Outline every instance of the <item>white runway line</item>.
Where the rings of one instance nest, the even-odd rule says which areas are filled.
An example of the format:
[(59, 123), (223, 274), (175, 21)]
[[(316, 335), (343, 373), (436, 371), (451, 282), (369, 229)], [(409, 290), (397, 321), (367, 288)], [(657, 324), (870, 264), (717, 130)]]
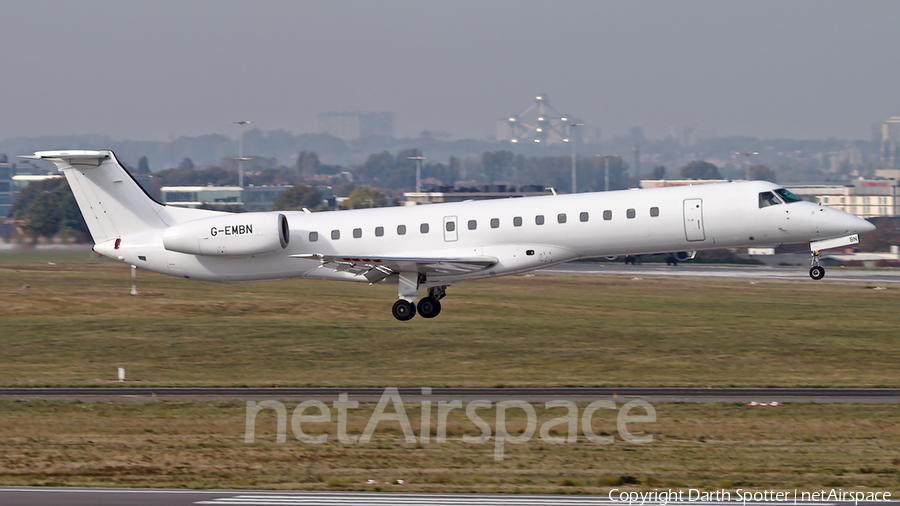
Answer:
[[(197, 502), (193, 504), (212, 505), (278, 506), (289, 505), (311, 506), (313, 505), (330, 506), (343, 505), (368, 506), (395, 505), (399, 506), (438, 505), (469, 506), (483, 505), (502, 506), (534, 505), (573, 506), (621, 506), (625, 503), (600, 497), (554, 496), (514, 496), (415, 494), (356, 493), (347, 495), (327, 493), (323, 494), (310, 493), (301, 495), (241, 495)], [(732, 506), (740, 502), (705, 502), (669, 501), (667, 505), (680, 506)], [(834, 503), (825, 503), (791, 502), (790, 505), (805, 506), (834, 506)], [(785, 502), (752, 502), (753, 506), (785, 506)], [(659, 502), (647, 502), (644, 506), (654, 506)]]
[[(626, 267), (618, 265), (596, 266), (581, 264), (563, 264), (535, 271), (539, 273), (601, 275), (616, 276), (651, 276), (697, 278), (723, 278), (757, 280), (787, 280), (811, 282), (806, 269), (784, 268), (763, 266), (757, 267), (723, 266), (699, 264), (674, 267), (650, 265), (634, 267)], [(837, 267), (826, 269), (825, 280), (837, 282), (860, 283), (876, 283), (893, 284), (900, 283), (900, 270), (847, 270)]]

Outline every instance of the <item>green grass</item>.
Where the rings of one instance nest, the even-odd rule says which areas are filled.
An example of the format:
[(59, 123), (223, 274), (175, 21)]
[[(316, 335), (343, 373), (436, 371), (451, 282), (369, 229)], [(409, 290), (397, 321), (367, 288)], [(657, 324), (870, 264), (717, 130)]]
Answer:
[(389, 315), (397, 287), (301, 280), (251, 284), (223, 285), (189, 281), (138, 271), (138, 290), (146, 295), (131, 297), (129, 267), (114, 262), (89, 260), (89, 253), (69, 253), (68, 259), (11, 262), (7, 256), (0, 266), (0, 385), (108, 385), (116, 377), (116, 367), (125, 367), (129, 386), (201, 385), (468, 386), (582, 385), (809, 386), (900, 386), (895, 364), (900, 363), (900, 289), (873, 290), (867, 285), (834, 283), (674, 279), (540, 274), (462, 283), (451, 287), (438, 319), (398, 322)]
[[(790, 404), (777, 407), (752, 407), (741, 404), (655, 404), (657, 422), (629, 425), (636, 434), (654, 436), (649, 444), (630, 444), (618, 438), (611, 444), (595, 444), (579, 435), (577, 443), (552, 445), (536, 437), (521, 445), (506, 444), (504, 460), (493, 460), (493, 440), (483, 444), (464, 444), (462, 434), (477, 435), (482, 431), (455, 409), (448, 423), (447, 442), (406, 443), (397, 422), (381, 422), (369, 444), (340, 444), (336, 439), (334, 424), (322, 424), (319, 429), (303, 426), (310, 434), (329, 434), (328, 445), (300, 443), (289, 430), (287, 442), (277, 444), (274, 411), (264, 411), (258, 416), (256, 442), (244, 444), (245, 404), (241, 402), (134, 402), (0, 401), (0, 485), (40, 485), (50, 483), (79, 486), (425, 491), (429, 492), (604, 493), (613, 488), (629, 490), (677, 489), (812, 490), (828, 489), (897, 491), (900, 486), (900, 405)], [(350, 412), (348, 433), (361, 433), (374, 405), (365, 404)], [(614, 412), (600, 410), (594, 416), (594, 432), (616, 434)], [(506, 426), (512, 435), (525, 425), (521, 410), (510, 410)], [(420, 434), (418, 404), (405, 405), (416, 435)], [(563, 413), (537, 405), (538, 425)], [(369, 478), (381, 482), (406, 479), (407, 485), (363, 485)], [(495, 418), (488, 410), (478, 414), (492, 425)]]
[(0, 265), (13, 267), (17, 266), (22, 267), (30, 265), (46, 265), (50, 262), (60, 264), (76, 265), (81, 264), (95, 264), (99, 262), (112, 262), (111, 260), (103, 259), (93, 252), (89, 250), (86, 246), (78, 245), (81, 251), (31, 251), (9, 252), (0, 253)]

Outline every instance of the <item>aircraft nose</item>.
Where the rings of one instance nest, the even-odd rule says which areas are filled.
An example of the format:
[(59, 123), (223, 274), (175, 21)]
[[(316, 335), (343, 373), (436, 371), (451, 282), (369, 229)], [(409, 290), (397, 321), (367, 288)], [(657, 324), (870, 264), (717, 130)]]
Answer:
[(819, 213), (820, 219), (818, 226), (819, 230), (823, 235), (834, 236), (841, 234), (857, 234), (869, 232), (875, 230), (875, 226), (869, 222), (855, 215), (836, 209), (825, 206), (819, 209), (825, 212)]
[(864, 233), (873, 231), (877, 228), (875, 225), (868, 221), (860, 218), (856, 218), (861, 222), (858, 227), (857, 232), (860, 233)]
[(839, 226), (842, 232), (845, 231), (848, 233), (863, 233), (875, 230), (875, 226), (866, 220), (852, 214), (841, 211), (837, 211), (840, 213), (839, 219), (835, 220), (835, 224)]

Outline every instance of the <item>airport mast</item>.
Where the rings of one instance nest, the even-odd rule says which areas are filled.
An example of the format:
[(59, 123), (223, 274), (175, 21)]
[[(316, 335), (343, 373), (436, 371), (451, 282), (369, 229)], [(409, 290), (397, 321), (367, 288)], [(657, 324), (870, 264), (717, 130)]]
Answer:
[(244, 126), (252, 122), (245, 120), (239, 120), (237, 121), (233, 121), (234, 124), (238, 124), (240, 126), (239, 147), (239, 155), (237, 159), (239, 163), (239, 187), (243, 188), (244, 184), (243, 183), (243, 162), (245, 159), (243, 156), (243, 142)]
[(425, 160), (427, 158), (422, 157), (418, 150), (415, 151), (419, 156), (407, 157), (407, 158), (412, 160), (416, 160), (416, 193), (421, 193), (421, 166), (422, 160)]

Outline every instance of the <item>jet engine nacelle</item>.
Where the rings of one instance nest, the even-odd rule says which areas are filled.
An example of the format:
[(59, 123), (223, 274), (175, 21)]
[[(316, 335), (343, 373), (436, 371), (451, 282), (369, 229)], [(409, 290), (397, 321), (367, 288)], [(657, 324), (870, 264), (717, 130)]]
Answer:
[(677, 252), (673, 254), (678, 261), (682, 261), (691, 260), (695, 258), (697, 251), (691, 251), (689, 252)]
[(240, 213), (223, 215), (195, 220), (172, 226), (163, 232), (163, 244), (166, 250), (195, 255), (230, 256), (244, 256), (268, 253), (286, 248), (290, 239), (289, 227), (286, 217), (279, 213)]

